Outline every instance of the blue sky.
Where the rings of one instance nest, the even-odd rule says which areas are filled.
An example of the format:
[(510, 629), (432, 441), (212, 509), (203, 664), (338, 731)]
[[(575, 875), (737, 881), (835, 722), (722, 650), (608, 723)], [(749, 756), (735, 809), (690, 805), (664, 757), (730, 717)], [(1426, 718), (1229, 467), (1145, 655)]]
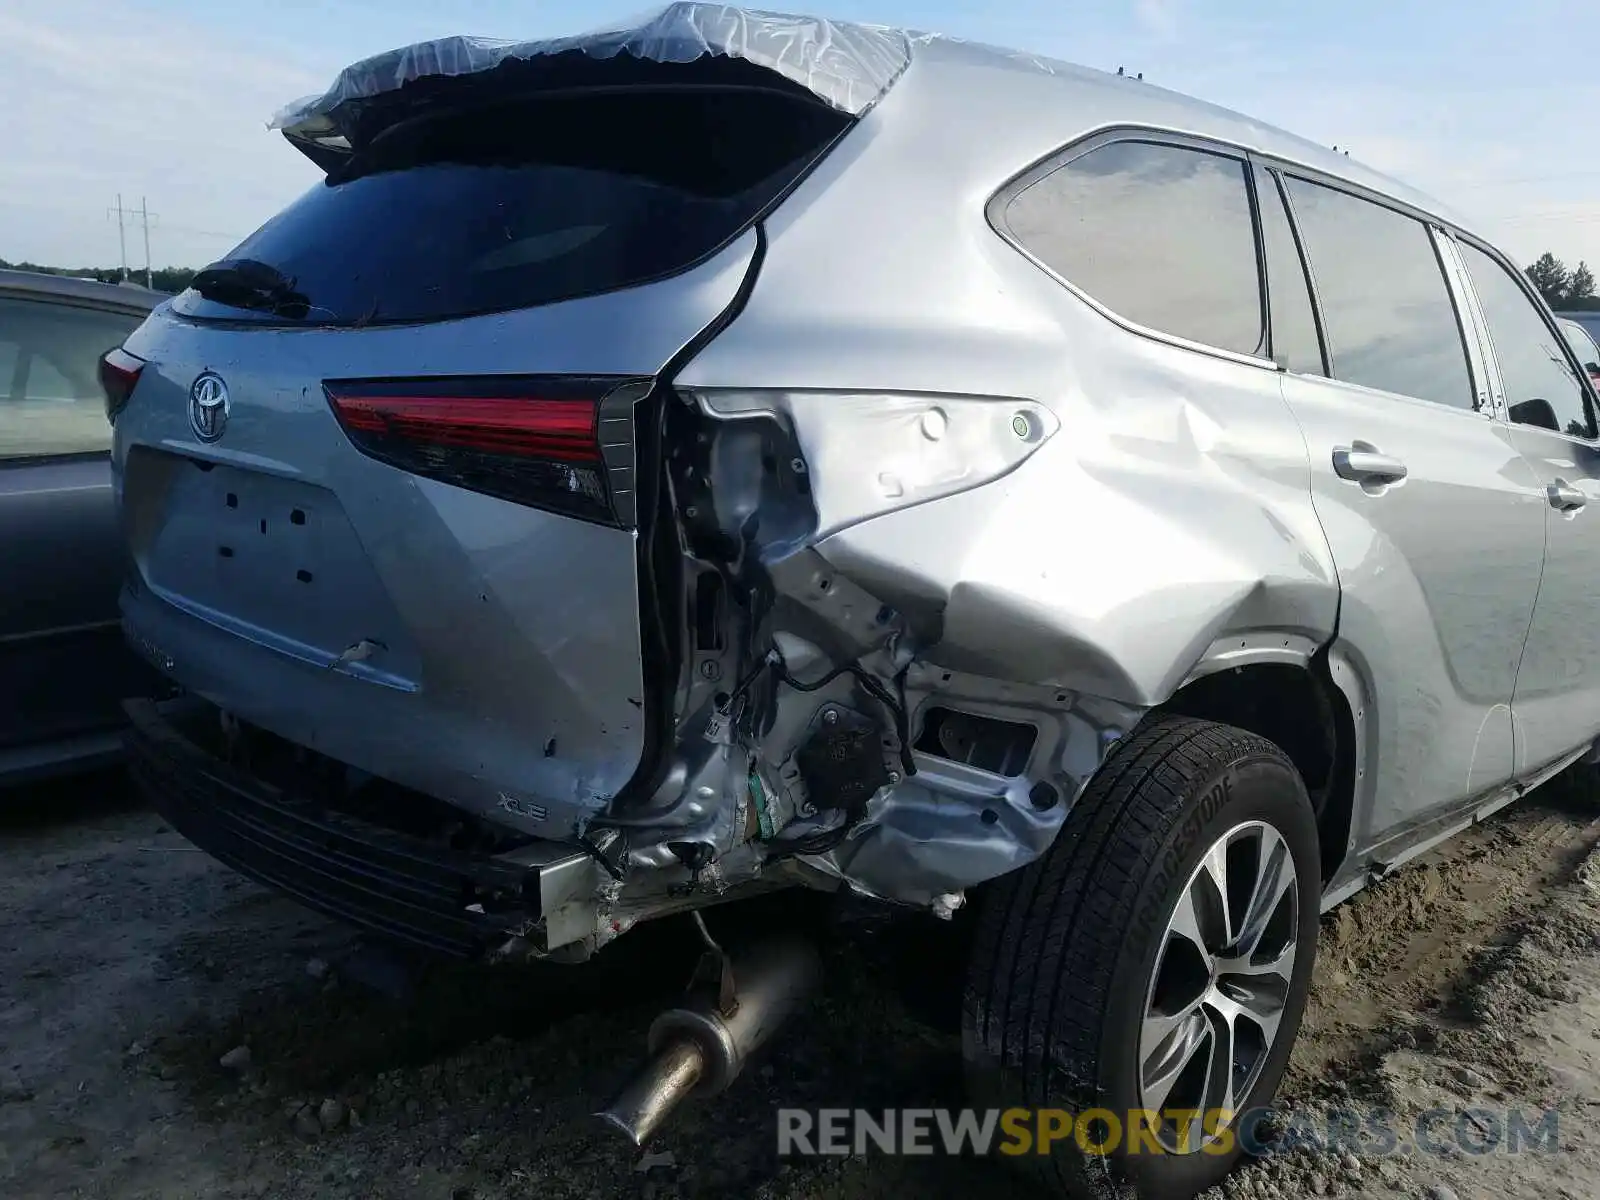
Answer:
[[(773, 7), (966, 35), (1106, 68), (1144, 72), (1148, 80), (1234, 108), (1329, 144), (1430, 192), (1477, 218), (1515, 255), (1527, 261), (1547, 247), (1569, 261), (1600, 261), (1600, 5), (1590, 0), (1104, 0), (1091, 6), (1056, 0), (985, 4), (940, 0), (798, 0)], [(650, 0), (213, 0), (6, 0), (0, 11), (0, 111), (6, 114), (0, 169), (0, 257), (76, 265), (117, 261), (117, 226), (105, 213), (120, 191), (126, 205), (148, 197), (155, 264), (199, 265), (219, 255), (314, 180), (313, 169), (264, 124), (288, 100), (323, 89), (346, 62), (398, 45), (451, 32), (525, 38), (572, 32), (650, 8)], [(138, 229), (129, 238), (129, 262), (144, 262)]]

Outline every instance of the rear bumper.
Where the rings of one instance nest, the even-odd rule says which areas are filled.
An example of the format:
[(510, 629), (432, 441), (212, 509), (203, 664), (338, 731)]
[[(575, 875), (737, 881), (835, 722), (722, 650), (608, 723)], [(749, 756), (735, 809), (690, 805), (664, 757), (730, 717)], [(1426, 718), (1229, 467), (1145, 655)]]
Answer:
[[(485, 636), (483, 628), (464, 629), (459, 622), (440, 622), (437, 646), (451, 650), (424, 675), (434, 681), (430, 688), (389, 686), (359, 661), (339, 670), (298, 658), (227, 627), (160, 594), (135, 574), (126, 582), (120, 599), (124, 635), (140, 656), (182, 689), (286, 740), (424, 794), (448, 798), (454, 807), (530, 836), (558, 841), (591, 818), (632, 775), (640, 754), (632, 738), (643, 729), (640, 711), (627, 702), (643, 693), (611, 679), (591, 677), (585, 687), (615, 700), (631, 715), (627, 727), (608, 716), (598, 723), (585, 703), (572, 701), (563, 720), (545, 720), (537, 695), (566, 695), (565, 686), (522, 658), (517, 636), (501, 630), (492, 650), (468, 641)], [(472, 692), (493, 676), (510, 689), (491, 701)]]
[[(185, 717), (194, 715), (194, 701), (128, 701), (127, 757), (132, 776), (162, 817), (189, 840), (238, 871), (312, 908), (389, 941), (449, 957), (475, 957), (540, 923), (542, 867), (522, 861), (459, 852), (331, 810), (314, 801), (294, 796), (225, 762), (185, 732)], [(576, 857), (564, 847), (564, 864)]]

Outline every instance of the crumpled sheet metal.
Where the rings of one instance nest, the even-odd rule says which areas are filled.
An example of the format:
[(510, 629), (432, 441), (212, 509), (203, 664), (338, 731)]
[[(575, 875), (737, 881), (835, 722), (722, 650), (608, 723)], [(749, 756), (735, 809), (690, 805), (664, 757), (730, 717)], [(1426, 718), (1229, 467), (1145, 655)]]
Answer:
[(456, 76), (491, 70), (509, 59), (523, 60), (578, 50), (601, 60), (623, 54), (662, 62), (685, 63), (710, 55), (742, 58), (785, 76), (840, 110), (857, 117), (871, 107), (909, 64), (913, 36), (902, 30), (809, 17), (747, 10), (723, 4), (678, 2), (634, 23), (567, 37), (520, 41), (454, 36), (419, 43), (367, 58), (344, 69), (327, 92), (289, 104), (273, 117), (269, 127), (291, 131), (304, 126), (325, 127), (330, 116), (343, 102), (375, 96), (427, 76)]
[[(1118, 742), (1136, 728), (1147, 709), (1077, 693), (1065, 709), (1041, 716), (1040, 735), (1048, 757), (1042, 781), (1055, 786), (1057, 799), (1042, 810), (1033, 803), (1030, 777), (1017, 776), (997, 786), (995, 777), (966, 766), (918, 753), (916, 775), (878, 793), (869, 803), (865, 817), (838, 848), (806, 861), (868, 895), (919, 906), (932, 905), (939, 896), (961, 892), (1032, 863), (1051, 846), (1082, 792)], [(982, 715), (983, 702), (965, 698), (957, 703)], [(912, 680), (929, 669), (915, 664), (907, 674)]]

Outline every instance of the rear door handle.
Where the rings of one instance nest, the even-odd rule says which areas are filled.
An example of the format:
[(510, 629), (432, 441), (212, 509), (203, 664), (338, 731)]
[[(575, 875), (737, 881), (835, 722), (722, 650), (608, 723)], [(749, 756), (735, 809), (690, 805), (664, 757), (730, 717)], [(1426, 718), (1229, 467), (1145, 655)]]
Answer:
[(1563, 480), (1558, 479), (1549, 484), (1547, 491), (1548, 503), (1557, 510), (1564, 513), (1575, 512), (1586, 505), (1587, 497), (1582, 491)]
[(1335, 473), (1342, 478), (1360, 483), (1391, 483), (1404, 479), (1409, 471), (1401, 459), (1379, 452), (1375, 446), (1363, 441), (1355, 441), (1351, 445), (1334, 447), (1332, 456)]

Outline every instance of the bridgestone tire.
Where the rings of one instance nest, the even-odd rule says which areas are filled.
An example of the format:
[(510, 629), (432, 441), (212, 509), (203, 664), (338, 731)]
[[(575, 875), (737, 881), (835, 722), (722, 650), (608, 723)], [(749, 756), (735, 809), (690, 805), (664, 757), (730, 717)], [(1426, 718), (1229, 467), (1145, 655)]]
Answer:
[[(1284, 753), (1270, 741), (1239, 729), (1184, 717), (1162, 716), (1149, 721), (1116, 748), (1082, 795), (1050, 850), (1040, 860), (994, 884), (980, 904), (963, 1010), (963, 1045), (972, 1100), (982, 1108), (1104, 1110), (1123, 1115), (1140, 1108), (1138, 1033), (1170, 917), (1197, 866), (1218, 839), (1242, 822), (1263, 822), (1282, 838), (1296, 869), (1296, 951), (1276, 1035), (1238, 1112), (1268, 1105), (1278, 1087), (1301, 1020), (1313, 965), (1321, 894), (1317, 826), (1302, 780)], [(1083, 1198), (1135, 1194), (1143, 1200), (1189, 1198), (1222, 1180), (1242, 1153), (1238, 1136), (1225, 1154), (1215, 1142), (1203, 1151), (1127, 1154), (1125, 1141), (1108, 1154), (1086, 1153), (1069, 1137), (1052, 1142), (1049, 1154), (1019, 1155), (1015, 1160), (1058, 1194)]]

